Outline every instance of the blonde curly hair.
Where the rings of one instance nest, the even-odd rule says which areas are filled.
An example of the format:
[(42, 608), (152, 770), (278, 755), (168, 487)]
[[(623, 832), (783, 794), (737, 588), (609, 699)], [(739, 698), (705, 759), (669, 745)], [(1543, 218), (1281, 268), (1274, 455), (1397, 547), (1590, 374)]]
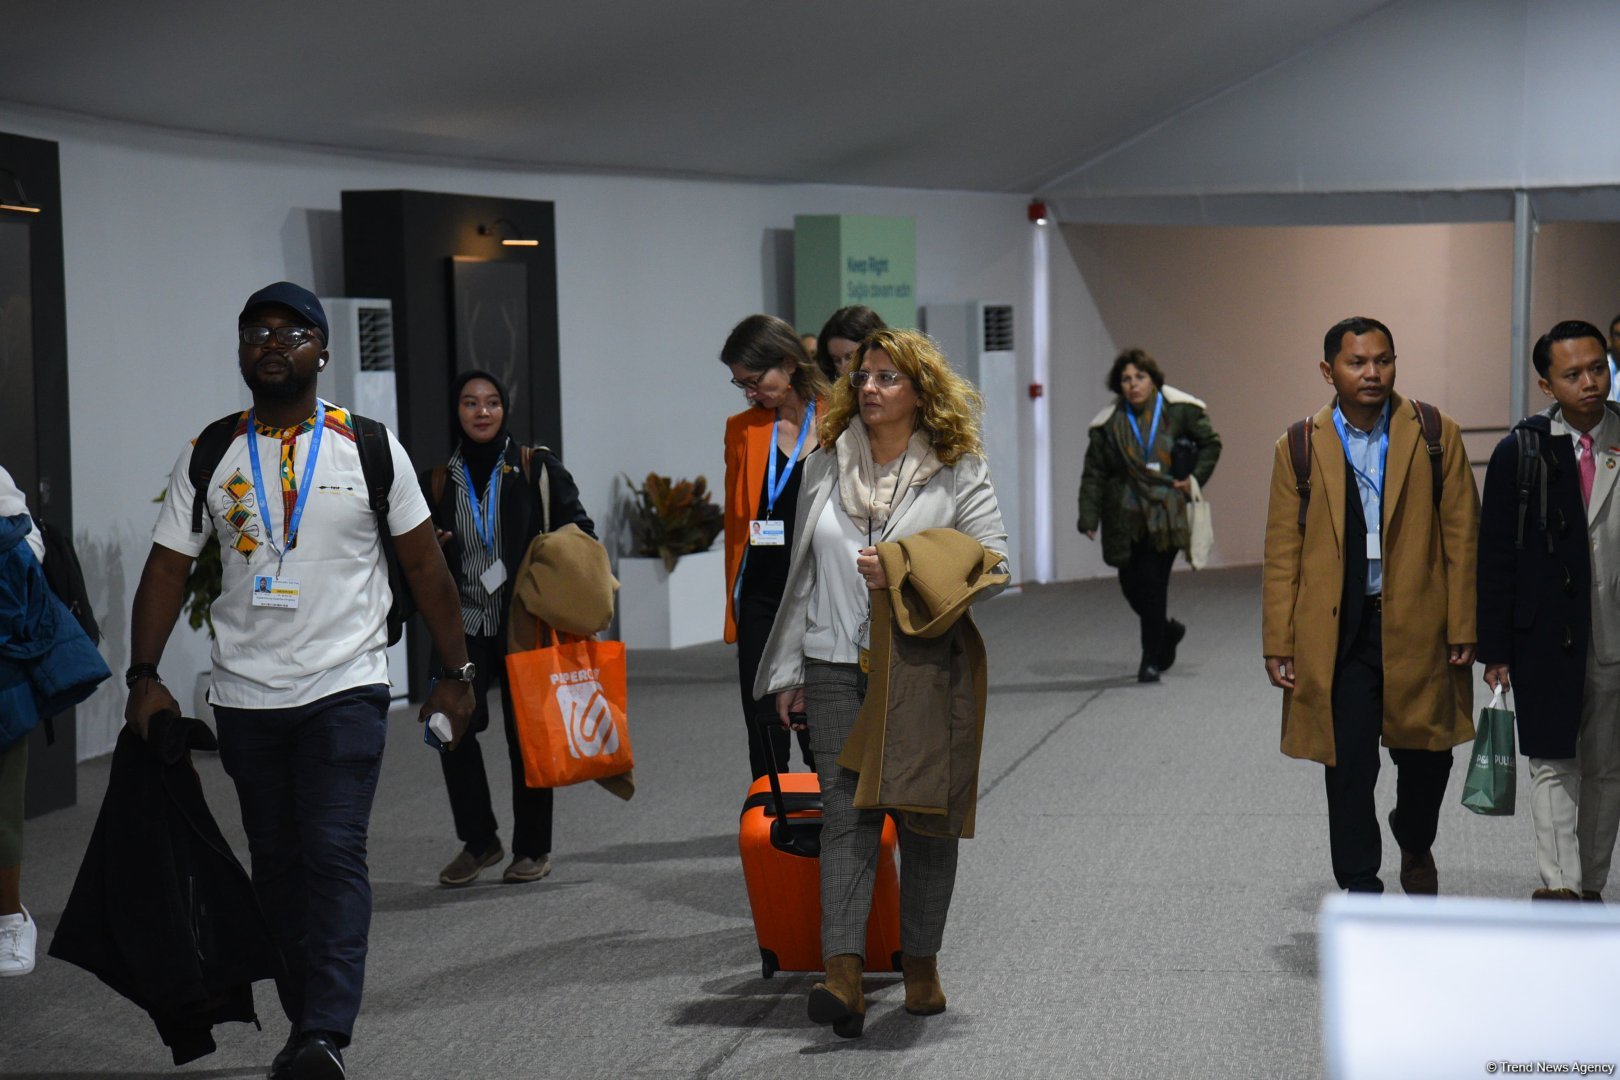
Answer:
[[(973, 385), (954, 371), (935, 341), (919, 331), (888, 328), (875, 331), (861, 342), (850, 371), (863, 370), (866, 357), (873, 349), (882, 349), (897, 369), (910, 378), (919, 396), (918, 426), (928, 434), (935, 452), (945, 466), (953, 466), (966, 454), (984, 455), (979, 426), (984, 403)], [(828, 411), (818, 427), (822, 446), (830, 449), (859, 411), (857, 394), (847, 376), (834, 382)]]

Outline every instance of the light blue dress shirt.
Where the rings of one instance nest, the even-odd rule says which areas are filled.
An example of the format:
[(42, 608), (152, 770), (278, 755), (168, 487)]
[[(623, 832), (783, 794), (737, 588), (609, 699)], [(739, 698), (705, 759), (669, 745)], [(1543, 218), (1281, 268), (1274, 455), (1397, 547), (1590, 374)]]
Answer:
[[(1364, 432), (1344, 420), (1342, 413), (1335, 404), (1335, 414), (1342, 423), (1346, 454), (1356, 480), (1368, 536), (1379, 535), (1381, 548), (1381, 491), (1383, 479), (1379, 472), (1384, 466), (1384, 442), (1392, 412), (1392, 402), (1387, 402), (1372, 431)], [(1382, 585), (1381, 559), (1367, 559), (1366, 595), (1380, 594)], [(1368, 478), (1377, 478), (1378, 484), (1371, 483)]]

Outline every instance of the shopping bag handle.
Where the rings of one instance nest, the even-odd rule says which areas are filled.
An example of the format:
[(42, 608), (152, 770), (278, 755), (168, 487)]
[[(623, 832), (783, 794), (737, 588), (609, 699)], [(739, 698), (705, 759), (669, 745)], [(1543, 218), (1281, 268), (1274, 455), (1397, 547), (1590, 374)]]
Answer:
[(1505, 696), (1509, 692), (1505, 684), (1499, 683), (1494, 692), (1493, 697), (1488, 707), (1492, 709), (1506, 709)]
[(536, 615), (537, 630), (536, 635), (536, 646), (542, 648), (552, 645), (561, 645), (582, 642), (585, 638), (555, 629)]

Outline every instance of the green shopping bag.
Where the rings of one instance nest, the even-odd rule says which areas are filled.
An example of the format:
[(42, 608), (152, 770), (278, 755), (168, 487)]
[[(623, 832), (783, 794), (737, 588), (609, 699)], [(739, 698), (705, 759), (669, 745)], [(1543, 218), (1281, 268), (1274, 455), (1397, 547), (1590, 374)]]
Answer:
[(1514, 814), (1516, 791), (1516, 767), (1514, 733), (1515, 714), (1504, 706), (1504, 691), (1498, 687), (1490, 704), (1481, 710), (1462, 795), (1462, 804), (1469, 810), (1482, 815), (1505, 816)]

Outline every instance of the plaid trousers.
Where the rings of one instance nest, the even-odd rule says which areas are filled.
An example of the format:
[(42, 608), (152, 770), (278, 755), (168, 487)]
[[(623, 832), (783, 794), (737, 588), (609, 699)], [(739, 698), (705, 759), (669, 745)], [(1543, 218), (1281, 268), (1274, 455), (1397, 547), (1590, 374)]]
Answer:
[[(866, 953), (866, 932), (886, 811), (853, 809), (853, 800), (859, 774), (839, 766), (836, 760), (854, 725), (865, 693), (858, 665), (830, 663), (806, 658), (804, 671), (809, 740), (821, 786), (823, 805), (820, 868), (823, 956)], [(901, 951), (912, 956), (933, 956), (939, 952), (955, 880), (959, 839), (919, 836), (899, 821)]]

